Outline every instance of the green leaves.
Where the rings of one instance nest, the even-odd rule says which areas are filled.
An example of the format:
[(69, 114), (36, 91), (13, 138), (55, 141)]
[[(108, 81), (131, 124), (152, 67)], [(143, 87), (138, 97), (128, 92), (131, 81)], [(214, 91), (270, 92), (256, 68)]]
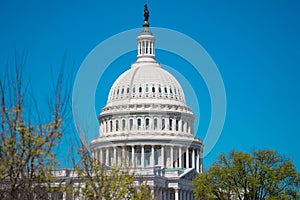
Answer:
[(255, 150), (251, 154), (238, 151), (231, 151), (228, 156), (221, 154), (218, 157), (218, 161), (213, 164), (205, 173), (199, 175), (194, 181), (195, 193), (196, 198), (201, 199), (252, 199), (262, 200), (267, 199), (295, 199), (299, 198), (300, 176), (293, 163), (273, 150)]

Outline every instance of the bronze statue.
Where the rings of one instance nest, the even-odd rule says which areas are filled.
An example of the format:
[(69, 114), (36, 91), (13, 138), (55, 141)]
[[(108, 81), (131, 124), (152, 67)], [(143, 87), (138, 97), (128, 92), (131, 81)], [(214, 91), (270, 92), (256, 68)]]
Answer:
[(147, 21), (148, 23), (149, 15), (149, 11), (146, 3), (144, 6), (144, 21)]

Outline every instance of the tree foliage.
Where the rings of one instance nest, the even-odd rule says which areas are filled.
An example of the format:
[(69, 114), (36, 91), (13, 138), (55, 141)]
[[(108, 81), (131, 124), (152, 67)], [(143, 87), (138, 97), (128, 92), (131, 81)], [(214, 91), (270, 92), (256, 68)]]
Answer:
[(76, 167), (76, 172), (81, 181), (78, 187), (73, 188), (73, 197), (79, 199), (83, 199), (96, 200), (100, 199), (107, 200), (145, 200), (150, 199), (150, 192), (148, 187), (144, 184), (138, 185), (135, 184), (135, 174), (131, 172), (128, 168), (120, 166), (116, 166), (110, 167), (105, 165), (101, 163), (97, 160), (92, 157), (89, 152), (85, 145), (81, 145), (83, 146), (78, 150), (81, 160)]
[(62, 117), (65, 106), (60, 83), (55, 89), (55, 96), (53, 101), (49, 102), (49, 117), (42, 118), (37, 108), (37, 104), (34, 98), (30, 94), (29, 85), (24, 80), (22, 76), (22, 68), (25, 62), (15, 63), (15, 71), (12, 73), (7, 72), (0, 81), (0, 138), (0, 199), (32, 199), (34, 198), (45, 199), (42, 194), (48, 195), (43, 191), (55, 192), (56, 188), (50, 187), (53, 182), (55, 182), (55, 177), (52, 176), (51, 171), (57, 164), (53, 148), (58, 145), (63, 132), (62, 131), (63, 122)]
[(216, 199), (223, 200), (228, 199), (251, 200), (291, 199), (299, 199), (300, 176), (293, 163), (288, 159), (280, 155), (275, 150), (254, 150), (251, 154), (238, 151), (231, 151), (229, 155), (220, 154), (217, 161), (204, 173), (199, 175), (194, 181), (195, 195), (197, 199)]

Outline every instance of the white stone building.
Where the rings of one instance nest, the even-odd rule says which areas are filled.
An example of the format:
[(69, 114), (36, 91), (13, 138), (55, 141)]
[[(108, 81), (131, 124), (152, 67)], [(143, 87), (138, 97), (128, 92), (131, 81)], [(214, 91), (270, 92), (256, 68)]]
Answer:
[(137, 60), (132, 64), (130, 69), (124, 72), (114, 83), (110, 90), (106, 106), (102, 110), (98, 118), (100, 125), (99, 136), (92, 141), (90, 146), (94, 157), (107, 166), (120, 165), (129, 167), (131, 171), (135, 173), (137, 178), (142, 178), (150, 186), (152, 194), (159, 199), (163, 199), (188, 200), (193, 199), (192, 179), (202, 172), (202, 157), (203, 145), (202, 140), (194, 135), (194, 116), (191, 110), (186, 103), (184, 93), (178, 81), (168, 72), (161, 67), (160, 63), (156, 61), (155, 54), (155, 38), (152, 34), (147, 20), (145, 20), (141, 31), (137, 39), (138, 48), (137, 52)]

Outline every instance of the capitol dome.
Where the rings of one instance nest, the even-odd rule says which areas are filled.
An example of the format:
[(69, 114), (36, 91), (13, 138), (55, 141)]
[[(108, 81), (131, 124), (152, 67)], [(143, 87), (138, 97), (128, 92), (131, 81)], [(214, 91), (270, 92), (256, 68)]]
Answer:
[(152, 184), (151, 186), (153, 193), (157, 192), (159, 199), (179, 199), (180, 194), (188, 197), (192, 197), (193, 191), (191, 186), (193, 177), (202, 172), (202, 159), (203, 145), (202, 140), (194, 135), (194, 121), (195, 117), (191, 110), (186, 103), (184, 93), (182, 88), (174, 76), (161, 67), (160, 63), (156, 61), (154, 44), (156, 39), (152, 34), (149, 27), (148, 18), (145, 17), (142, 30), (137, 39), (137, 60), (131, 64), (130, 68), (119, 76), (112, 86), (109, 93), (106, 105), (102, 110), (98, 118), (100, 126), (99, 131), (99, 136), (91, 141), (90, 145), (93, 157), (106, 166), (125, 166), (129, 168), (139, 177), (147, 177), (147, 185)]

